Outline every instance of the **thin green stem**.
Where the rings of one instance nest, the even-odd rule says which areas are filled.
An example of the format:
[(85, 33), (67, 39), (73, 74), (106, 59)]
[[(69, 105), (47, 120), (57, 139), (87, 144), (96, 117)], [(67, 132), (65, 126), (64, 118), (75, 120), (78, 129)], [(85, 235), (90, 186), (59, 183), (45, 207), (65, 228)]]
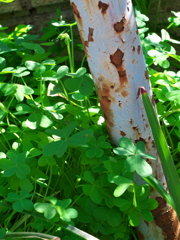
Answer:
[(156, 18), (154, 26), (154, 32), (156, 32), (157, 24), (158, 24), (159, 14), (161, 4), (161, 0), (158, 0), (156, 11), (156, 16), (155, 20)]
[(44, 107), (43, 98), (43, 82), (41, 79), (39, 85), (40, 92), (40, 96), (42, 107)]
[[(49, 178), (48, 185), (49, 187), (51, 182), (52, 176), (52, 166), (49, 167), (49, 173), (50, 171)], [(48, 194), (49, 188), (47, 187), (45, 192), (44, 196), (45, 198)]]
[(69, 60), (70, 68), (70, 72), (73, 73), (74, 73), (74, 69), (73, 65), (74, 65), (72, 60), (71, 51), (70, 44), (67, 44), (67, 49)]
[(75, 25), (70, 25), (70, 29), (71, 41), (71, 60), (72, 70), (72, 74), (75, 70), (74, 65), (74, 42), (73, 27)]

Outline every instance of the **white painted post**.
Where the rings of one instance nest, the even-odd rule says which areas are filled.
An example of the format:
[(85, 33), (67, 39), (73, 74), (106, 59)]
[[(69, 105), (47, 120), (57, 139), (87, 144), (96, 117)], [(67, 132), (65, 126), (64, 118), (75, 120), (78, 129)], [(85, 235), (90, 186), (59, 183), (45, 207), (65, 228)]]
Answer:
[[(148, 90), (153, 102), (153, 97), (143, 54), (133, 10), (132, 2), (129, 0), (71, 0), (71, 4), (78, 27), (80, 36), (83, 44), (90, 69), (104, 116), (108, 132), (113, 143), (117, 145), (120, 137), (125, 136), (136, 142), (140, 140), (145, 143), (147, 153), (158, 156), (154, 143), (151, 131), (141, 100), (137, 98), (138, 87), (143, 86)], [(142, 221), (141, 225), (137, 228), (139, 239), (154, 240), (168, 239), (173, 240), (178, 239), (179, 233), (177, 232), (178, 224), (178, 220), (175, 213), (153, 189), (150, 195), (158, 200), (159, 206), (153, 213), (155, 220), (150, 223)], [(157, 161), (149, 161), (156, 177), (166, 189), (166, 183), (160, 162), (158, 159)]]

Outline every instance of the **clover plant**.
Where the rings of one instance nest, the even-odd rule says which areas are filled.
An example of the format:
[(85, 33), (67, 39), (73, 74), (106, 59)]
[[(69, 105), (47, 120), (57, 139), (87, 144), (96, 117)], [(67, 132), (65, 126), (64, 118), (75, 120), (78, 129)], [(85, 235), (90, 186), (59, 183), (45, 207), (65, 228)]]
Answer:
[[(138, 174), (144, 178), (148, 178), (152, 173), (152, 169), (145, 159), (150, 158), (155, 160), (153, 156), (146, 154), (144, 144), (140, 141), (135, 144), (126, 138), (121, 138), (117, 147), (112, 145), (106, 131), (105, 123), (95, 91), (92, 78), (84, 58), (82, 47), (79, 43), (77, 36), (72, 34), (76, 23), (65, 23), (58, 9), (57, 19), (53, 19), (48, 25), (41, 36), (30, 34), (31, 25), (18, 25), (11, 33), (5, 26), (0, 26), (0, 160), (0, 238), (4, 239), (19, 233), (19, 238), (26, 232), (27, 236), (32, 236), (31, 233), (36, 232), (40, 234), (35, 236), (50, 238), (57, 236), (63, 240), (98, 239), (104, 240), (137, 239), (136, 235), (132, 227), (138, 226), (142, 219), (149, 221), (153, 220), (152, 210), (158, 206), (157, 201), (149, 197), (150, 189), (149, 184), (138, 185), (134, 180), (134, 174)], [(146, 25), (148, 18), (137, 11), (137, 16), (140, 34), (155, 96), (159, 118), (171, 149), (178, 172), (180, 165), (178, 161), (180, 149), (179, 97), (180, 85), (180, 73), (178, 69), (179, 56), (171, 45), (179, 42), (171, 38), (167, 30), (161, 30), (161, 37), (155, 33), (150, 33)], [(82, 62), (75, 61), (76, 51), (82, 54)], [(177, 26), (177, 21), (173, 18), (168, 20)]]

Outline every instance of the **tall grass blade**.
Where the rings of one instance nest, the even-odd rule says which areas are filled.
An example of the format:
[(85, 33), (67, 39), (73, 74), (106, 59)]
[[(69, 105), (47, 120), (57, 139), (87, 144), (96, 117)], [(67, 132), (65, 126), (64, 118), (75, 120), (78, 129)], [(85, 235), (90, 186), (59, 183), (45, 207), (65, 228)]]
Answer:
[(141, 96), (144, 107), (149, 121), (157, 150), (160, 158), (164, 173), (166, 178), (169, 191), (170, 194), (174, 202), (174, 208), (178, 216), (178, 217), (180, 221), (180, 182), (178, 174), (175, 167), (174, 162), (172, 157), (167, 143), (158, 120), (152, 104), (147, 93), (147, 92), (144, 87), (139, 87), (138, 94), (139, 95)]

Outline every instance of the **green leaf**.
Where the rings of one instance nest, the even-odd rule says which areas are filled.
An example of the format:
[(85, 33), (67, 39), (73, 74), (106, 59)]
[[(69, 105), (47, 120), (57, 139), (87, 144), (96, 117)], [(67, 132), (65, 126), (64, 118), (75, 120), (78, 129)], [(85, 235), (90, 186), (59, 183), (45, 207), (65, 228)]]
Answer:
[(49, 204), (49, 209), (48, 207), (44, 213), (44, 217), (47, 219), (52, 219), (56, 214), (56, 210), (54, 206), (50, 206)]
[(83, 130), (79, 132), (72, 135), (69, 139), (69, 143), (75, 146), (83, 145), (92, 137), (93, 131), (90, 129), (86, 129), (88, 130)]
[(154, 199), (150, 198), (148, 198), (146, 199), (142, 201), (141, 201), (140, 205), (141, 203), (141, 209), (153, 210), (158, 207), (159, 203)]
[(18, 194), (14, 192), (9, 192), (11, 193), (8, 193), (7, 201), (17, 201), (15, 200), (19, 199), (19, 195)]
[(53, 121), (51, 120), (45, 115), (40, 112), (36, 111), (34, 111), (34, 113), (33, 111), (27, 119), (26, 122), (27, 126), (31, 129), (35, 129), (39, 126), (43, 128), (47, 128), (53, 124)]
[(136, 148), (135, 147), (133, 142), (129, 139), (125, 137), (121, 137), (123, 138), (120, 138), (118, 146), (125, 149), (126, 150), (130, 152), (135, 153)]
[(33, 185), (31, 181), (27, 178), (23, 178), (25, 179), (20, 179), (20, 188), (23, 190), (28, 190), (26, 191), (31, 192), (33, 189)]
[(72, 219), (77, 218), (78, 214), (77, 210), (72, 208), (69, 208), (65, 210), (65, 213), (62, 217), (63, 220), (66, 216), (66, 221), (70, 222), (71, 220)]
[(0, 72), (6, 65), (6, 59), (2, 57), (0, 57)]
[(82, 79), (78, 77), (76, 77), (72, 78), (66, 79), (64, 83), (66, 88), (70, 91), (77, 91), (78, 90), (81, 83)]
[(51, 156), (55, 155), (59, 158), (63, 156), (66, 151), (68, 147), (68, 141), (64, 140), (60, 140), (58, 141), (52, 142), (48, 144), (43, 147), (43, 154), (46, 156)]
[(121, 224), (122, 220), (122, 218), (121, 213), (116, 210), (118, 209), (112, 208), (110, 209), (109, 209), (107, 221), (110, 226), (113, 227), (117, 227)]
[(72, 94), (72, 98), (78, 101), (84, 101), (85, 100), (85, 96), (81, 94), (78, 92)]
[(15, 0), (0, 0), (0, 2), (9, 3), (13, 2)]
[(113, 174), (115, 173), (110, 173), (108, 176), (108, 180), (110, 183), (114, 183), (118, 185), (115, 189), (113, 194), (114, 194), (115, 197), (118, 197), (122, 195), (132, 183), (132, 180), (129, 179), (121, 176), (119, 175)]
[(27, 199), (22, 199), (21, 203), (24, 210), (28, 211), (32, 211), (33, 209), (33, 204), (31, 200)]
[(92, 77), (89, 77), (86, 73), (82, 78), (82, 80), (79, 87), (79, 90), (82, 95), (88, 96), (92, 94), (94, 90), (94, 87), (93, 82), (91, 78)]
[(95, 180), (93, 174), (89, 171), (86, 170), (84, 173), (84, 180), (90, 183), (94, 183)]
[(113, 172), (114, 171), (114, 167), (116, 160), (114, 159), (110, 160), (112, 159), (108, 160), (104, 162), (104, 166), (109, 172)]
[(0, 239), (4, 239), (4, 238), (6, 234), (6, 233), (5, 229), (1, 228), (0, 229)]
[(51, 70), (56, 66), (56, 61), (53, 59), (45, 59), (42, 63), (44, 65), (46, 65), (46, 67), (49, 67), (46, 69)]
[(142, 216), (144, 220), (150, 222), (154, 220), (154, 218), (151, 212), (152, 211), (145, 210), (141, 212)]
[(77, 76), (73, 78), (70, 78), (65, 80), (65, 84), (66, 88), (70, 91), (75, 91), (79, 90), (81, 95), (88, 96), (93, 93), (94, 88), (93, 87), (93, 83), (91, 77), (89, 75), (85, 74), (84, 76), (78, 76), (77, 78)]
[(115, 198), (113, 201), (115, 206), (119, 207), (121, 211), (126, 211), (132, 206), (132, 202), (126, 199), (120, 198)]
[(106, 149), (110, 148), (110, 143), (108, 142), (106, 142), (106, 137), (104, 136), (100, 136), (97, 140), (97, 142), (98, 146), (104, 149)]
[(103, 156), (104, 152), (101, 148), (97, 147), (92, 147), (86, 151), (86, 155), (88, 158), (92, 158), (96, 157), (99, 158)]
[(51, 205), (50, 203), (35, 203), (34, 205), (34, 209), (38, 212), (40, 213), (44, 213)]
[(22, 101), (24, 99), (24, 95), (29, 95), (34, 93), (34, 90), (31, 88), (23, 85), (17, 84), (9, 84), (3, 83), (5, 84), (0, 84), (0, 88), (5, 94), (5, 96), (12, 94), (15, 94), (16, 98), (18, 101)]
[(131, 182), (132, 184), (132, 180), (126, 178), (114, 173), (110, 173), (109, 175), (108, 173), (108, 180), (109, 182), (114, 183), (118, 185), (124, 182), (130, 183)]
[(30, 173), (30, 169), (28, 165), (25, 162), (25, 153), (16, 153), (8, 152), (7, 155), (10, 160), (6, 161), (6, 162), (3, 167), (4, 167), (4, 175), (8, 177), (13, 176), (11, 175), (16, 174), (17, 177), (21, 179), (24, 179), (26, 175)]
[(12, 74), (14, 75), (12, 76), (19, 77), (23, 77), (29, 75), (30, 73), (31, 72), (27, 71), (27, 68), (23, 67), (18, 67), (16, 72)]
[(104, 136), (100, 136), (96, 141), (96, 138), (95, 137), (91, 137), (91, 138), (88, 145), (89, 145), (89, 149), (86, 152), (86, 156), (90, 158), (94, 158), (95, 157), (99, 158), (103, 156), (104, 152), (102, 149), (106, 149), (110, 147), (110, 144), (107, 142), (105, 142), (106, 138)]
[(38, 156), (42, 154), (42, 151), (36, 148), (31, 148), (29, 151), (28, 158), (30, 158)]
[(42, 77), (46, 70), (46, 67), (43, 65), (41, 65), (35, 69), (33, 73), (34, 77), (38, 78), (42, 78)]
[(20, 201), (15, 201), (17, 202), (14, 202), (12, 206), (14, 210), (18, 212), (22, 212), (23, 211), (23, 207)]
[(57, 71), (56, 77), (58, 78), (56, 79), (61, 79), (63, 77), (68, 73), (69, 69), (68, 67), (64, 65), (64, 66), (59, 67)]
[(24, 95), (29, 95), (34, 93), (34, 90), (29, 87), (23, 85), (17, 84), (16, 95), (15, 93), (16, 98), (19, 102), (22, 101), (23, 101), (24, 97)]
[(46, 196), (46, 200), (47, 200), (53, 204), (54, 205), (56, 205), (57, 201), (57, 198), (52, 196), (48, 196), (47, 198)]
[(140, 153), (144, 153), (145, 151), (145, 146), (144, 142), (140, 141), (139, 140), (136, 144), (136, 154)]
[(166, 93), (166, 95), (165, 95), (168, 100), (173, 101), (177, 101), (180, 105), (180, 96), (179, 98), (180, 94), (180, 90), (174, 90), (176, 91), (171, 91)]
[(67, 208), (72, 202), (72, 201), (69, 197), (68, 199), (58, 200), (57, 203), (58, 206), (62, 206), (63, 208)]
[(2, 152), (0, 152), (0, 159), (5, 158), (6, 158), (6, 154)]
[(33, 204), (29, 199), (25, 199), (31, 197), (32, 195), (33, 194), (29, 194), (26, 190), (21, 190), (19, 195), (13, 192), (8, 193), (7, 201), (14, 201), (13, 205), (12, 206), (14, 210), (18, 212), (22, 212), (23, 210), (30, 211), (33, 209)]
[(23, 103), (19, 103), (21, 104), (17, 104), (15, 107), (17, 112), (13, 114), (18, 115), (23, 115), (29, 113), (33, 112), (32, 111), (32, 108), (29, 106)]
[(116, 187), (113, 193), (114, 196), (116, 197), (120, 197), (128, 188), (132, 183), (132, 181), (128, 179), (126, 179), (122, 177), (122, 183)]
[(4, 96), (9, 96), (7, 95), (15, 94), (17, 87), (17, 85), (15, 84), (11, 84), (1, 83), (0, 86), (1, 91), (4, 93)]
[(77, 125), (78, 123), (75, 121), (76, 122), (72, 122), (67, 125), (64, 129), (49, 129), (45, 132), (49, 132), (47, 133), (58, 136), (62, 138), (67, 138), (65, 139), (69, 138), (70, 135), (73, 131)]
[(134, 227), (140, 226), (139, 225), (141, 221), (141, 219), (139, 211), (135, 209), (133, 209), (129, 214), (128, 216), (130, 225)]
[(151, 175), (152, 175), (152, 169), (150, 165), (143, 159), (140, 156), (136, 155), (134, 156), (128, 157), (125, 161), (125, 166), (127, 170), (127, 171), (132, 172), (136, 171), (139, 175), (143, 177), (147, 177)]
[(99, 204), (102, 202), (102, 198), (99, 192), (94, 185), (86, 184), (88, 185), (83, 185), (83, 191), (85, 195), (90, 196), (91, 200), (96, 203)]
[(86, 72), (87, 71), (86, 68), (82, 67), (78, 69), (75, 74), (76, 77), (82, 77)]
[(129, 151), (124, 149), (125, 148), (118, 147), (114, 149), (113, 148), (113, 152), (116, 154), (122, 156), (120, 155), (124, 156), (127, 156), (132, 155), (132, 152)]
[(25, 65), (27, 68), (28, 69), (33, 71), (38, 68), (41, 64), (37, 62), (33, 61), (27, 61), (26, 60)]
[(45, 165), (54, 166), (56, 164), (56, 160), (51, 156), (46, 156), (44, 155), (40, 157), (38, 161), (38, 165), (41, 166), (47, 166)]
[(128, 156), (134, 154), (136, 152), (136, 148), (131, 140), (125, 137), (121, 137), (123, 138), (120, 138), (119, 142), (118, 147), (113, 150), (113, 152), (117, 154), (118, 155), (124, 155)]
[(92, 213), (94, 218), (95, 218), (96, 221), (101, 222), (107, 221), (109, 209), (106, 207), (101, 206), (96, 208), (95, 208)]
[(170, 64), (168, 60), (163, 60), (165, 61), (160, 61), (158, 62), (161, 67), (166, 69), (169, 68)]
[(45, 53), (45, 50), (39, 45), (35, 43), (22, 42), (21, 44), (26, 48), (32, 50), (33, 50), (37, 53), (41, 54)]

